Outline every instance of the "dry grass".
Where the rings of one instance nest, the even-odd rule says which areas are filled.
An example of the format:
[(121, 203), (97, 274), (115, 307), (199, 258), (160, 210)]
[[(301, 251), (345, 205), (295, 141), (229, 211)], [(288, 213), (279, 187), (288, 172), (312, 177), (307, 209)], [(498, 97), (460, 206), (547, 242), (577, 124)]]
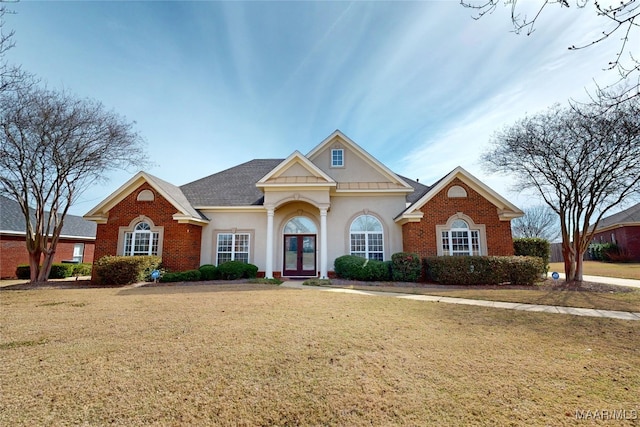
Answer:
[(427, 284), (408, 284), (400, 283), (391, 285), (381, 284), (374, 285), (363, 282), (354, 282), (335, 280), (331, 282), (338, 284), (333, 287), (341, 287), (369, 291), (395, 292), (400, 293), (443, 296), (459, 298), (522, 303), (573, 307), (635, 312), (640, 312), (640, 289), (594, 284), (598, 287), (598, 291), (567, 289), (550, 286), (536, 286), (526, 289), (503, 286), (476, 287), (446, 286)]
[[(435, 425), (576, 425), (575, 411), (613, 409), (640, 410), (640, 322), (556, 315), (280, 288), (250, 284), (231, 286), (205, 286), (117, 289), (2, 291), (0, 295), (1, 377), (0, 425), (6, 425)], [(625, 420), (615, 425), (637, 425), (637, 421)]]
[[(583, 274), (586, 275), (611, 277), (640, 280), (640, 263), (609, 263), (594, 261), (585, 261), (583, 265)], [(564, 272), (564, 264), (560, 262), (558, 263), (550, 263), (550, 271)]]

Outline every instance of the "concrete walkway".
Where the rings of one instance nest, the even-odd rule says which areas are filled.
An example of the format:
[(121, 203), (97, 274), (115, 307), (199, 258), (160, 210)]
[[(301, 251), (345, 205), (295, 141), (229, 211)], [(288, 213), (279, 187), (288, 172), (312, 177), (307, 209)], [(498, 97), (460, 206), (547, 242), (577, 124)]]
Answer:
[(352, 294), (374, 296), (382, 296), (421, 301), (480, 306), (487, 307), (526, 311), (551, 313), (558, 314), (566, 314), (582, 316), (619, 319), (626, 320), (640, 320), (640, 312), (630, 312), (581, 308), (531, 304), (530, 304), (457, 298), (438, 296), (408, 294), (388, 292), (367, 291), (339, 288), (331, 288), (312, 286), (304, 286), (300, 282), (290, 281), (285, 281), (279, 286), (288, 288)]

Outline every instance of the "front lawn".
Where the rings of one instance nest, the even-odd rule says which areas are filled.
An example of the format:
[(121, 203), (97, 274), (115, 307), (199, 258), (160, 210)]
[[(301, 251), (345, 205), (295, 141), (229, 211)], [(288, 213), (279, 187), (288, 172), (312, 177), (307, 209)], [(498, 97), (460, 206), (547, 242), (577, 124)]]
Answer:
[[(609, 263), (597, 261), (584, 261), (583, 266), (583, 274), (586, 275), (611, 277), (640, 280), (640, 263)], [(549, 271), (556, 271), (562, 273), (564, 272), (564, 264), (561, 262), (549, 264)]]
[[(640, 411), (640, 322), (571, 316), (279, 288), (272, 285), (242, 284), (234, 285), (104, 289), (63, 289), (0, 291), (1, 425), (524, 425), (576, 425), (576, 414), (606, 410)], [(636, 425), (637, 420), (616, 421), (616, 425)]]

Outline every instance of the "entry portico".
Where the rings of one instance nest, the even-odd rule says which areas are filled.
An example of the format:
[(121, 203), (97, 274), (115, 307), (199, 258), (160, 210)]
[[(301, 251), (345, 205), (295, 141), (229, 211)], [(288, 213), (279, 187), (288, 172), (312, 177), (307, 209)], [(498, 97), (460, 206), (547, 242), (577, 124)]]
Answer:
[[(265, 277), (273, 278), (274, 246), (274, 219), (276, 210), (287, 204), (296, 203), (303, 203), (316, 209), (320, 218), (319, 259), (320, 277), (327, 277), (328, 266), (327, 253), (327, 214), (331, 204), (331, 191), (337, 187), (337, 182), (303, 156), (299, 151), (295, 151), (259, 181), (255, 185), (264, 192), (264, 205), (267, 216), (267, 232), (265, 262)], [(283, 275), (316, 275), (315, 254), (317, 249), (315, 244), (316, 238), (310, 233), (307, 240), (295, 238), (287, 236), (314, 231), (309, 229), (287, 230), (286, 226), (282, 228), (283, 248)], [(313, 255), (313, 266), (296, 264), (296, 268), (287, 268), (288, 255), (293, 255), (293, 248), (296, 248), (295, 259), (304, 258), (304, 250), (305, 245)]]

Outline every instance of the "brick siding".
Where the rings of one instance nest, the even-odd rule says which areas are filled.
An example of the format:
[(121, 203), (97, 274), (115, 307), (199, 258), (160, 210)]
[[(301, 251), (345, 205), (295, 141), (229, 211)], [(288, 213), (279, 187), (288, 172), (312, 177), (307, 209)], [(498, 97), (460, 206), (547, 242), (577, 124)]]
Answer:
[[(497, 256), (510, 255), (514, 253), (510, 221), (500, 221), (496, 207), (481, 195), (457, 178), (455, 178), (448, 186), (444, 188), (420, 209), (425, 214), (420, 222), (410, 222), (403, 225), (403, 241), (404, 251), (417, 253), (422, 257), (437, 255), (437, 246), (436, 225), (446, 224), (450, 217), (460, 212), (471, 218), (476, 225), (484, 224), (486, 228), (486, 235), (488, 255)], [(463, 187), (467, 193), (467, 198), (447, 198), (448, 189), (455, 185)]]
[(615, 237), (615, 243), (629, 255), (631, 260), (640, 261), (640, 226), (623, 226), (594, 234), (592, 241), (594, 243), (613, 243), (611, 237), (612, 233)]
[[(16, 269), (18, 265), (29, 264), (29, 258), (24, 236), (0, 236), (0, 278), (4, 279), (11, 278), (15, 278)], [(85, 241), (61, 238), (58, 243), (54, 257), (53, 263), (60, 263), (64, 260), (72, 260), (74, 247), (75, 243), (84, 243), (84, 255), (83, 262), (92, 263), (94, 254), (94, 241)]]
[[(200, 263), (200, 250), (202, 227), (189, 224), (180, 224), (171, 217), (178, 212), (176, 208), (159, 194), (147, 183), (145, 182), (109, 211), (107, 224), (98, 224), (97, 229), (95, 256), (96, 260), (106, 255), (118, 255), (117, 250), (119, 228), (123, 226), (128, 227), (133, 220), (141, 215), (148, 217), (154, 225), (164, 227), (164, 232), (162, 246), (162, 258), (163, 266), (171, 271), (181, 271), (198, 268)], [(146, 189), (152, 191), (155, 195), (155, 201), (137, 201), (137, 196), (139, 192)]]

